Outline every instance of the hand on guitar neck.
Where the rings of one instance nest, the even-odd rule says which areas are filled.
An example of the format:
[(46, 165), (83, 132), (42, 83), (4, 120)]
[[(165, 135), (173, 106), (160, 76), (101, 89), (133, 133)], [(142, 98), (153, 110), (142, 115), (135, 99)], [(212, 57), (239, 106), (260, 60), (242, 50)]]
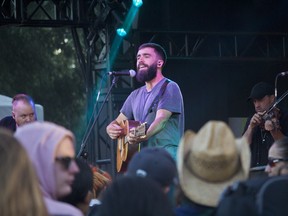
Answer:
[(140, 133), (136, 132), (137, 128), (134, 127), (130, 129), (128, 136), (126, 136), (126, 138), (129, 144), (137, 144), (142, 142), (146, 140), (146, 134), (142, 135), (141, 134), (143, 134), (141, 131), (140, 135), (138, 134)]

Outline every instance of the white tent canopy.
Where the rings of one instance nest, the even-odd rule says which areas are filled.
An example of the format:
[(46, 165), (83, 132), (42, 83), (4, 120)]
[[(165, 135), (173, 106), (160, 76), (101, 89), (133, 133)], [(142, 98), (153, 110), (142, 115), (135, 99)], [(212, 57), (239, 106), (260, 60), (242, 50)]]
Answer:
[[(12, 98), (7, 96), (1, 95), (0, 96), (0, 119), (1, 119), (6, 116), (11, 116), (12, 106)], [(37, 115), (37, 119), (41, 121), (45, 120), (44, 119), (44, 110), (42, 105), (36, 104), (35, 105)]]

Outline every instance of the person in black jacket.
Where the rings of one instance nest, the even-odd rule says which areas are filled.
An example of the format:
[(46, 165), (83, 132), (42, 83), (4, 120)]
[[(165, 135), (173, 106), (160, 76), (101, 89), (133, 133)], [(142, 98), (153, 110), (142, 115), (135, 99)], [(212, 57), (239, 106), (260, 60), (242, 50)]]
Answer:
[(19, 127), (23, 125), (37, 120), (37, 117), (35, 108), (35, 104), (31, 96), (24, 94), (18, 94), (13, 97), (12, 104), (12, 116), (7, 116), (0, 120), (0, 127), (4, 127), (14, 132), (16, 131), (17, 127)]
[[(281, 139), (288, 135), (288, 117), (287, 113), (282, 109), (275, 108), (275, 110), (267, 115), (266, 111), (268, 111), (270, 107), (272, 107), (275, 101), (274, 90), (273, 86), (265, 82), (258, 82), (252, 89), (248, 100), (252, 101), (255, 109), (255, 113), (251, 117), (247, 119), (246, 126), (245, 125), (243, 136), (247, 138), (251, 151), (251, 167), (265, 166), (268, 162), (268, 152), (270, 148), (274, 141)], [(266, 115), (269, 118), (265, 118)], [(269, 117), (271, 113), (271, 118)]]

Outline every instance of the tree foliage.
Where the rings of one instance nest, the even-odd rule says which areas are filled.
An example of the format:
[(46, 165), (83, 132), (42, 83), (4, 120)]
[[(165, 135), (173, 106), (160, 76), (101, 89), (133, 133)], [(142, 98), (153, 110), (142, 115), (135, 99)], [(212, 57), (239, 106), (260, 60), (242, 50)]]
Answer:
[(83, 132), (83, 128), (86, 96), (84, 83), (76, 57), (76, 53), (74, 48), (70, 30), (66, 28), (30, 28), (8, 27), (2, 27), (0, 30), (0, 63), (1, 67), (0, 78), (1, 82), (0, 89), (0, 94), (6, 95), (12, 97), (16, 94), (21, 93), (26, 93), (32, 96), (37, 104), (41, 104), (44, 108), (44, 114), (45, 120), (57, 123), (66, 127), (74, 132), (79, 140)]

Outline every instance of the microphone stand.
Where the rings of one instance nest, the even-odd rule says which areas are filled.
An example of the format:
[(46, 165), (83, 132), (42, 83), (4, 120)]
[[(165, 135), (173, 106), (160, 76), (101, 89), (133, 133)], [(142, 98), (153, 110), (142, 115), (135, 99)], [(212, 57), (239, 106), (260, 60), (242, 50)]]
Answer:
[(280, 73), (276, 75), (275, 80), (275, 90), (274, 91), (275, 101), (277, 101), (277, 85), (278, 77), (282, 75), (282, 73)]
[(112, 89), (115, 85), (119, 79), (119, 77), (113, 75), (113, 78), (112, 83), (108, 91), (96, 116), (94, 119), (93, 123), (90, 128), (86, 136), (83, 140), (81, 145), (80, 150), (77, 155), (77, 157), (84, 156), (86, 155), (87, 158), (87, 152), (85, 155), (84, 150), (86, 148), (86, 144), (89, 137), (100, 115), (100, 114), (102, 111), (106, 102), (107, 102), (108, 97), (110, 94)]
[(279, 99), (277, 99), (277, 81), (279, 76), (283, 76), (287, 74), (287, 72), (282, 72), (278, 74), (277, 74), (275, 78), (275, 100), (274, 104), (264, 113), (269, 113), (284, 99), (288, 94), (288, 89), (287, 91), (283, 93)]

